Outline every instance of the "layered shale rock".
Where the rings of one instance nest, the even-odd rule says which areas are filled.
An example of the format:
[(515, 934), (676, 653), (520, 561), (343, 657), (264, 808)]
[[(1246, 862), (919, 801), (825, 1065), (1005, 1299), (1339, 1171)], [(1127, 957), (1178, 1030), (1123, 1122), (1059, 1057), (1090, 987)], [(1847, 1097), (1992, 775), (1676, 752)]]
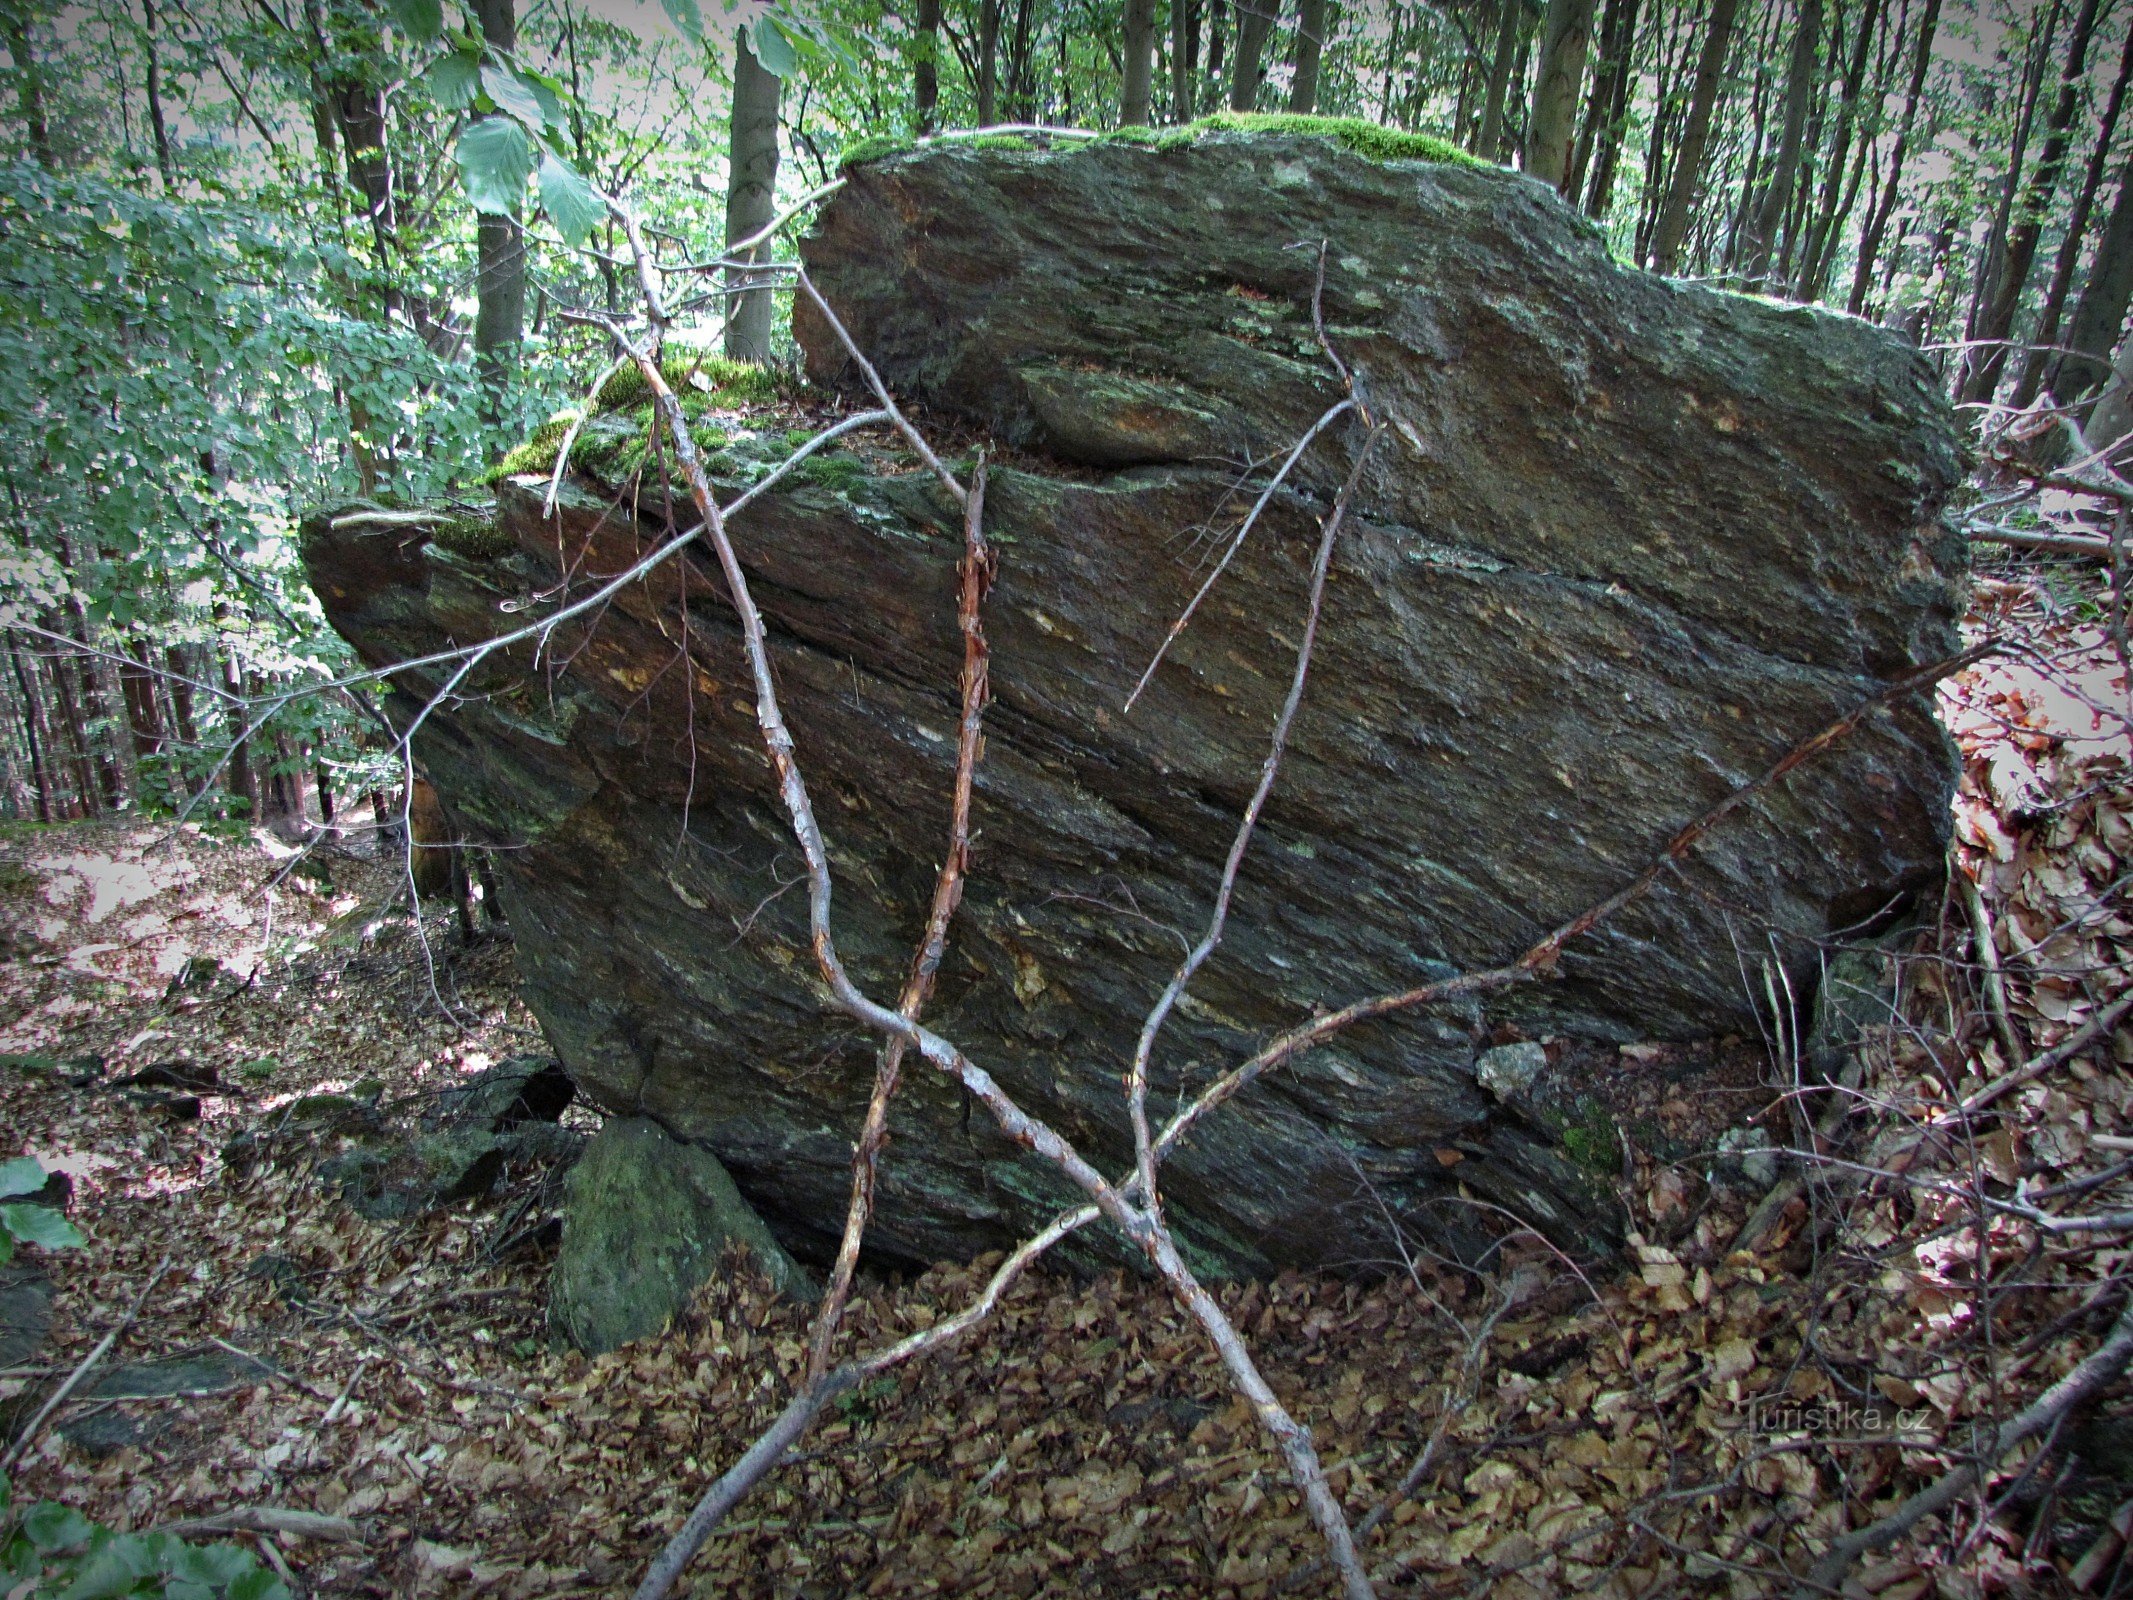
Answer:
[[(1612, 264), (1591, 228), (1534, 182), (1451, 163), (1371, 159), (1325, 137), (1222, 134), (1051, 151), (942, 146), (855, 166), (803, 249), (815, 279), (890, 386), (995, 453), (987, 521), (1001, 564), (987, 613), (995, 697), (976, 797), (974, 866), (929, 1020), (1107, 1166), (1127, 1161), (1118, 1086), (1140, 1019), (1203, 920), (1292, 668), (1317, 522), (1364, 438), (1353, 417), (1327, 427), (1129, 713), (1125, 698), (1277, 460), (1342, 393), (1311, 316), (1323, 254), (1323, 328), (1383, 428), (1336, 556), (1312, 680), (1219, 954), (1196, 982), (1157, 1055), (1155, 1105), (1167, 1109), (1272, 1033), (1323, 1008), (1505, 958), (1638, 872), (1680, 825), (1885, 684), (1954, 647), (1956, 549), (1935, 518), (1960, 462), (1949, 415), (1917, 353), (1862, 322), (1662, 281)], [(490, 840), (531, 1003), (585, 1095), (714, 1152), (789, 1249), (819, 1260), (839, 1227), (873, 1042), (829, 1005), (810, 958), (797, 858), (763, 758), (731, 613), (706, 553), (691, 551), (533, 652), (499, 651), (424, 726), (418, 752), (464, 826)], [(1235, 1271), (1381, 1256), (1381, 1206), (1456, 1244), (1461, 1184), (1574, 1242), (1608, 1236), (1606, 1112), (1635, 1042), (1757, 1033), (1748, 969), (1776, 953), (1811, 992), (1819, 938), (1887, 910), (1937, 880), (1954, 766), (1927, 707), (1902, 703), (1739, 812), (1650, 897), (1572, 948), (1550, 982), (1352, 1030), (1210, 1119), (1169, 1168), (1172, 1213), (1205, 1263)], [(888, 441), (832, 454), (758, 499), (733, 525), (837, 872), (836, 934), (860, 982), (892, 998), (921, 927), (945, 836), (960, 647), (953, 611), (960, 519), (940, 487)], [(377, 663), (497, 635), (629, 562), (665, 532), (641, 394), (619, 393), (582, 438), (556, 520), (542, 517), (543, 479), (505, 478), (493, 523), (347, 510), (310, 522), (306, 556), (332, 622)], [(889, 1256), (926, 1259), (1004, 1245), (1069, 1196), (939, 1078), (907, 1068), (875, 1242)], [(805, 422), (716, 365), (678, 373), (722, 482), (752, 482)], [(834, 387), (859, 375), (820, 317), (798, 319), (811, 375)], [(1517, 1094), (1477, 1083), (1476, 1061), (1521, 1043)]]

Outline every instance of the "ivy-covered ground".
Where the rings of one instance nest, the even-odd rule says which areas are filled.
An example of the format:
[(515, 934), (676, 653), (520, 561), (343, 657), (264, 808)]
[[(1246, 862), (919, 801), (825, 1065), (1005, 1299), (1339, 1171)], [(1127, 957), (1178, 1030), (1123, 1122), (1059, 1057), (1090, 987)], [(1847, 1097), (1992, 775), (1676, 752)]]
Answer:
[[(1354, 1520), (1384, 1508), (1365, 1546), (1386, 1595), (1770, 1594), (1824, 1544), (1960, 1461), (1973, 1428), (2014, 1413), (2098, 1343), (2125, 1296), (2132, 1220), (2074, 1231), (2027, 1216), (2118, 1215), (2133, 1179), (2133, 1029), (1963, 1114), (1958, 1103), (2079, 1028), (2128, 987), (2133, 821), (2125, 676), (2080, 574), (1983, 580), (1972, 627), (2016, 634), (2046, 655), (1985, 663), (1953, 685), (1944, 703), (1965, 755), (1955, 868), (1979, 887), (2005, 1002), (1994, 1016), (1962, 894), (1847, 971), (1894, 994), (1864, 1013), (1845, 1095), (1796, 1095), (1791, 1036), (1774, 1025), (1758, 1123), (1774, 1145), (1818, 1149), (1823, 1165), (1630, 1154), (1621, 1179), (1638, 1227), (1623, 1258), (1571, 1264), (1519, 1236), (1478, 1271), (1458, 1271), (1391, 1237), (1378, 1271), (1227, 1287), (1223, 1298), (1318, 1444)], [(12, 1429), (140, 1301), (102, 1371), (192, 1372), (178, 1395), (70, 1401), (14, 1474), (17, 1504), (43, 1498), (130, 1531), (249, 1506), (339, 1516), (351, 1537), (263, 1536), (301, 1588), (325, 1595), (623, 1595), (696, 1494), (782, 1406), (802, 1355), (802, 1318), (737, 1269), (667, 1334), (593, 1361), (549, 1346), (542, 1310), (554, 1173), (510, 1169), (494, 1194), (400, 1223), (364, 1221), (317, 1171), (340, 1137), (306, 1120), (322, 1093), (400, 1120), (469, 1073), (542, 1047), (499, 937), (462, 948), (442, 912), (423, 931), (389, 907), (399, 876), (360, 841), (293, 865), (283, 845), (143, 824), (12, 831), (0, 848), (0, 1158), (27, 1154), (67, 1176), (86, 1247), (40, 1260), (57, 1284), (48, 1338), (0, 1375), (0, 1414)], [(1142, 1281), (1035, 1279), (957, 1353), (856, 1394), (707, 1548), (693, 1579), (704, 1594), (1262, 1596), (1332, 1592), (1287, 1481), (1186, 1319)], [(1855, 1572), (1848, 1594), (2107, 1593), (2133, 1568), (2133, 1404), (2122, 1387)], [(870, 1343), (938, 1319), (970, 1290), (985, 1261), (870, 1285), (851, 1312), (852, 1338)]]

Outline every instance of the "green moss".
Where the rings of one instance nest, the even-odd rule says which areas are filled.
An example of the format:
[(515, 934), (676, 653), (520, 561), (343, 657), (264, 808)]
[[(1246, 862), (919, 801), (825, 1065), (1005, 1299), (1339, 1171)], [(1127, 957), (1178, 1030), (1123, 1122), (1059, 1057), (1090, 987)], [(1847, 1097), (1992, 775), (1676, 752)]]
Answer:
[(1291, 114), (1222, 112), (1202, 119), (1183, 131), (1231, 132), (1327, 138), (1370, 160), (1383, 162), (1418, 161), (1478, 168), (1491, 166), (1445, 139), (1387, 128), (1356, 118), (1326, 117)]
[[(723, 397), (720, 403), (730, 405), (774, 403), (778, 397), (776, 376), (763, 367), (714, 355), (670, 352), (660, 364), (664, 382), (687, 402), (692, 394)], [(613, 374), (601, 388), (595, 402), (596, 412), (626, 411), (649, 405), (652, 391), (641, 370), (632, 364)]]
[(1029, 139), (1020, 135), (1003, 133), (999, 134), (985, 134), (960, 142), (971, 148), (1010, 151), (1028, 151), (1038, 148)]
[(515, 543), (493, 518), (461, 515), (441, 522), (433, 535), (433, 542), (454, 553), (471, 560), (492, 560), (507, 554), (515, 548)]
[(796, 475), (804, 481), (815, 484), (841, 494), (855, 490), (870, 475), (867, 466), (856, 457), (846, 454), (819, 454), (810, 457), (796, 469)]
[(566, 410), (555, 414), (512, 450), (481, 481), (494, 483), (508, 477), (526, 474), (545, 474), (551, 472), (562, 441), (580, 415), (576, 410)]
[(1562, 1147), (1575, 1164), (1598, 1175), (1611, 1176), (1620, 1170), (1620, 1135), (1617, 1124), (1604, 1107), (1589, 1099), (1581, 1102), (1577, 1108), (1577, 1120), (1562, 1127), (1560, 1134)]
[(836, 163), (840, 171), (912, 151), (917, 148), (915, 140), (895, 135), (867, 135), (843, 147)]

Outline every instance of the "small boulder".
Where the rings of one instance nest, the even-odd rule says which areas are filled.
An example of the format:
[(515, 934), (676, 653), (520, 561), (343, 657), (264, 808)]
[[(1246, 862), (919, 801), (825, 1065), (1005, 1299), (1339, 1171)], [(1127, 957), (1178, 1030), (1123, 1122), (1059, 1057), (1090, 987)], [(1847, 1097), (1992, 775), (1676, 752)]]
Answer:
[(648, 1118), (610, 1119), (589, 1145), (570, 1176), (563, 1239), (550, 1286), (550, 1322), (557, 1333), (587, 1353), (599, 1353), (662, 1330), (716, 1271), (729, 1245), (745, 1247), (781, 1292), (810, 1300), (817, 1291), (805, 1272), (784, 1252), (710, 1150), (678, 1141)]
[(1501, 1102), (1507, 1102), (1534, 1081), (1549, 1065), (1545, 1046), (1531, 1042), (1519, 1042), (1482, 1051), (1476, 1059), (1475, 1072), (1477, 1084)]

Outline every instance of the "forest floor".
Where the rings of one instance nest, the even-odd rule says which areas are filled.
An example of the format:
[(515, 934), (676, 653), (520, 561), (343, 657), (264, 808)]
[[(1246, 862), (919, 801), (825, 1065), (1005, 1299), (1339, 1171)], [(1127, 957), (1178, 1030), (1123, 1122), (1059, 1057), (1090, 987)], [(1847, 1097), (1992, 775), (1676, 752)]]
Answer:
[[(2066, 1215), (2115, 1216), (2133, 1196), (2133, 1028), (1965, 1110), (1961, 1103), (2092, 1020), (2129, 986), (2133, 803), (2125, 677), (2092, 607), (2069, 584), (2016, 574), (1982, 581), (1972, 627), (2020, 636), (2037, 654), (1971, 669), (1943, 700), (1965, 756), (1954, 865), (1980, 889), (2005, 996), (1995, 1013), (1959, 891), (1884, 963), (1896, 987), (1856, 1049), (1858, 1081), (1843, 1097), (1795, 1093), (1801, 1063), (1778, 1029), (1760, 1126), (1813, 1158), (1774, 1174), (1713, 1155), (1665, 1165), (1632, 1151), (1620, 1179), (1637, 1227), (1621, 1260), (1568, 1264), (1524, 1237), (1477, 1273), (1414, 1256), (1366, 1277), (1296, 1276), (1221, 1291), (1279, 1390), (1309, 1425), (1353, 1519), (1393, 1499), (1365, 1545), (1385, 1594), (1793, 1593), (1784, 1570), (1963, 1460), (1977, 1425), (2011, 1416), (2097, 1343), (2125, 1297), (2133, 1222), (2065, 1228)], [(179, 1373), (176, 1395), (70, 1401), (15, 1473), (17, 1499), (55, 1498), (117, 1528), (269, 1505), (349, 1518), (354, 1539), (278, 1538), (273, 1556), (313, 1595), (624, 1595), (693, 1499), (783, 1404), (801, 1359), (805, 1316), (740, 1273), (712, 1285), (671, 1331), (596, 1360), (551, 1347), (543, 1315), (553, 1173), (509, 1171), (495, 1193), (400, 1223), (364, 1221), (318, 1171), (333, 1142), (286, 1138), (292, 1105), (327, 1090), (377, 1097), (390, 1118), (496, 1061), (545, 1049), (516, 993), (511, 945), (388, 913), (393, 866), (340, 848), (291, 873), (284, 846), (144, 824), (15, 828), (0, 846), (0, 1156), (28, 1153), (69, 1176), (86, 1247), (40, 1261), (57, 1286), (47, 1341), (0, 1374), (0, 1416), (13, 1426), (110, 1331), (122, 1333), (98, 1372)], [(1331, 1592), (1312, 1529), (1214, 1358), (1156, 1286), (1119, 1275), (1033, 1278), (955, 1352), (850, 1397), (698, 1559), (693, 1593), (748, 1596), (953, 1595), (1264, 1596)], [(1847, 1594), (2110, 1593), (2133, 1535), (2133, 1401), (2115, 1397), (1991, 1468), (1986, 1487), (1864, 1560)], [(867, 1285), (848, 1337), (870, 1344), (954, 1310), (990, 1261)]]

